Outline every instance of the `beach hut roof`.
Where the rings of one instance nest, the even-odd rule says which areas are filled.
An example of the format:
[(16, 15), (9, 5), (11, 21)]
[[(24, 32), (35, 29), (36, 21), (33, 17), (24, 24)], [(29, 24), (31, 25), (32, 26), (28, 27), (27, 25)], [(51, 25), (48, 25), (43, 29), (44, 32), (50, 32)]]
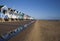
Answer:
[(0, 9), (1, 8), (5, 5), (0, 5)]

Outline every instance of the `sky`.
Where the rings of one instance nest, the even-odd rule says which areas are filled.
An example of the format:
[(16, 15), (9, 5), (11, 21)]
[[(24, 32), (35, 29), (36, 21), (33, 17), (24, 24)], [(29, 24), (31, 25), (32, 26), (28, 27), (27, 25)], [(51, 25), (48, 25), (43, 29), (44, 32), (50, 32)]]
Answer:
[(24, 13), (33, 17), (37, 19), (59, 19), (60, 21), (60, 0), (0, 0), (0, 5), (7, 5), (5, 6), (18, 10), (16, 11), (20, 11)]

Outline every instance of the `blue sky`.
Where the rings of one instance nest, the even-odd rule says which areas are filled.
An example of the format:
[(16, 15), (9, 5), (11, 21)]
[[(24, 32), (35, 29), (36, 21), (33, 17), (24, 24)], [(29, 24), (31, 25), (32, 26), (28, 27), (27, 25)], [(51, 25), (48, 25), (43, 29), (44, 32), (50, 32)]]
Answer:
[(25, 13), (26, 14), (36, 18), (37, 19), (60, 19), (60, 0), (0, 0), (0, 5), (7, 5), (5, 6), (10, 7), (17, 10)]

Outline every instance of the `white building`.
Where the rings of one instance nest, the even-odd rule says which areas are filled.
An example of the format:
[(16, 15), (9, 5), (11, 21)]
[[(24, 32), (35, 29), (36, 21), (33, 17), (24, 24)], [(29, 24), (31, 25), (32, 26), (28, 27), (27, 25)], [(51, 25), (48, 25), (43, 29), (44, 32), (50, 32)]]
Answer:
[(9, 17), (6, 17), (7, 15), (4, 14), (6, 13), (8, 9), (5, 5), (1, 5), (3, 6), (0, 6), (0, 18), (4, 19), (5, 18), (5, 19)]
[(2, 6), (0, 6), (0, 12), (5, 13), (3, 12), (8, 10), (8, 8), (4, 5)]

